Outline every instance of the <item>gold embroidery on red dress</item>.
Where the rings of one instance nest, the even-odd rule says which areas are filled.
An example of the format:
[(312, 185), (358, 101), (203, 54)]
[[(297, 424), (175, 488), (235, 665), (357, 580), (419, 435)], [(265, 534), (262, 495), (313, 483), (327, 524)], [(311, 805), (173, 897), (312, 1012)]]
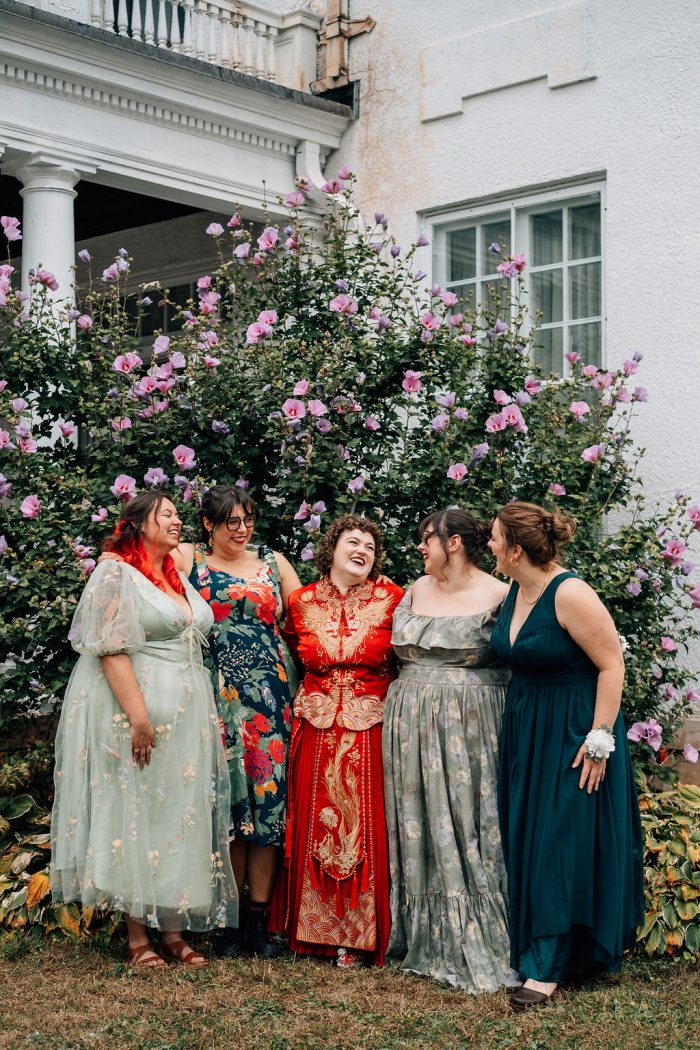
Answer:
[(322, 729), (330, 728), (335, 719), (341, 727), (357, 731), (366, 729), (383, 720), (384, 700), (375, 694), (356, 694), (357, 678), (355, 670), (335, 668), (330, 673), (330, 684), (326, 693), (316, 690), (307, 693), (303, 684), (298, 692), (294, 704), (294, 715), (304, 718), (317, 728)]
[(359, 656), (370, 631), (385, 621), (394, 599), (387, 589), (370, 581), (352, 588), (343, 596), (329, 580), (323, 579), (317, 585), (314, 593), (307, 591), (302, 593), (299, 609), (304, 626), (315, 638), (333, 663), (337, 663), (354, 656)]

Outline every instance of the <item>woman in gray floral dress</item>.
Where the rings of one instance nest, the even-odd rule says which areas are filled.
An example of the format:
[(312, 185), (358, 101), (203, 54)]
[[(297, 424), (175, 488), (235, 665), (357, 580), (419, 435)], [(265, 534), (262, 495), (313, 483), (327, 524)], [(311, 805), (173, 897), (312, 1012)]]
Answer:
[(395, 612), (392, 641), (402, 666), (399, 677), (390, 687), (386, 703), (383, 739), (391, 879), (391, 935), (386, 959), (413, 973), (426, 975), (470, 992), (492, 991), (520, 983), (509, 967), (506, 879), (497, 814), (496, 785), (499, 735), (508, 673), (490, 649), (489, 637), (508, 587), (478, 568), (490, 531), (465, 511), (454, 508), (429, 515), (418, 528), (426, 575), (416, 581)]

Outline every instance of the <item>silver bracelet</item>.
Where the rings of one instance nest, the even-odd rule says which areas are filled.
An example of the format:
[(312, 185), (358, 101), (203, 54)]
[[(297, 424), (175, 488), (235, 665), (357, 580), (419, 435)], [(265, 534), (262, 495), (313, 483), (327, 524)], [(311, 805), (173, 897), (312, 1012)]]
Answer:
[(611, 727), (605, 724), (601, 724), (598, 728), (591, 730), (587, 735), (585, 739), (585, 743), (587, 750), (587, 757), (596, 763), (608, 758), (611, 753), (615, 751), (615, 740)]

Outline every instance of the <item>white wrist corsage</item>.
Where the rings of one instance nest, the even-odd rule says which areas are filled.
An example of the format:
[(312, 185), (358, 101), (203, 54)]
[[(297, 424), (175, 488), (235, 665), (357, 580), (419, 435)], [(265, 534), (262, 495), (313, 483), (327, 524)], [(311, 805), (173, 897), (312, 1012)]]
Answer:
[(608, 758), (611, 753), (615, 751), (615, 739), (611, 727), (602, 724), (597, 728), (592, 730), (586, 735), (585, 742), (588, 757), (593, 761), (598, 762)]

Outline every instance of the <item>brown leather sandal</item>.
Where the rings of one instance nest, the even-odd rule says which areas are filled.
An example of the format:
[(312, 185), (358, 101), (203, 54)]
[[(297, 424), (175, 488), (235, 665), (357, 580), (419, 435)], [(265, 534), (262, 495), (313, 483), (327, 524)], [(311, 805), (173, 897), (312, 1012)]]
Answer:
[(139, 967), (162, 968), (166, 965), (164, 960), (153, 948), (149, 943), (147, 943), (128, 949), (128, 961), (130, 966)]
[(202, 967), (208, 965), (207, 959), (200, 953), (194, 949), (181, 938), (167, 942), (161, 941), (161, 950), (164, 959), (192, 967)]

